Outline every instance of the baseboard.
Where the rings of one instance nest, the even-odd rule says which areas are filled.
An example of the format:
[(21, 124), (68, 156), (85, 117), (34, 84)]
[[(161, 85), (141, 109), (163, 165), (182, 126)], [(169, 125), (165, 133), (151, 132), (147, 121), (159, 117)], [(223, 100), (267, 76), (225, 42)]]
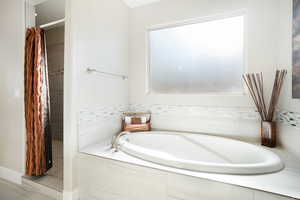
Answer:
[(22, 173), (6, 168), (0, 166), (0, 178), (1, 178), (7, 181), (12, 182), (16, 184), (22, 184)]
[(71, 191), (63, 191), (63, 200), (79, 200), (79, 195), (78, 190), (75, 190)]

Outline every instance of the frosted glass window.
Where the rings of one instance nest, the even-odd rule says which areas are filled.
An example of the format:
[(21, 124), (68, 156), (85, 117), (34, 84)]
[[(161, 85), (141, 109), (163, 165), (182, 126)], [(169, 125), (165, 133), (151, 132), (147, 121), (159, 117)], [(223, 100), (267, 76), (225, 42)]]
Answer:
[(149, 30), (150, 64), (150, 88), (152, 92), (161, 93), (184, 93), (189, 94), (198, 93), (238, 93), (243, 92), (242, 74), (244, 73), (244, 16), (237, 16), (224, 19), (210, 21), (167, 28)]

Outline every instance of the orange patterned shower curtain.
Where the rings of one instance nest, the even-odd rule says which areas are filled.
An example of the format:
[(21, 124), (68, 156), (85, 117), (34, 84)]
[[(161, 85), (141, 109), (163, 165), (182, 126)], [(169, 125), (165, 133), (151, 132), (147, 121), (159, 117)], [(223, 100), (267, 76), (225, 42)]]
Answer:
[(25, 111), (26, 129), (27, 143), (26, 174), (32, 176), (37, 176), (44, 175), (45, 172), (52, 167), (51, 133), (50, 130), (50, 105), (47, 62), (45, 40), (45, 34), (43, 29), (39, 28), (29, 28), (26, 33), (25, 58)]

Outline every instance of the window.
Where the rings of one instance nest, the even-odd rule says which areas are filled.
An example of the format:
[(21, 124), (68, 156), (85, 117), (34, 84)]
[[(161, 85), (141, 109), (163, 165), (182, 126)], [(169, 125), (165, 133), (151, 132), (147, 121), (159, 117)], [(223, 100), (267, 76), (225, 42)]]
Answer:
[(184, 25), (157, 29), (152, 29), (148, 31), (149, 37), (149, 81), (150, 90), (155, 93), (181, 93), (185, 94), (204, 93), (242, 93), (244, 89), (242, 81), (242, 75), (244, 72), (244, 16), (236, 16), (234, 17)]

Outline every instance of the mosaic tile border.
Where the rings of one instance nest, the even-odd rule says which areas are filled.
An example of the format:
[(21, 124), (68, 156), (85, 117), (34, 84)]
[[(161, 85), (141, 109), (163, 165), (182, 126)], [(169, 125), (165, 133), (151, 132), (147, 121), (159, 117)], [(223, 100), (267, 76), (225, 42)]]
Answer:
[(90, 123), (102, 121), (117, 119), (121, 119), (120, 118), (123, 112), (128, 110), (128, 106), (122, 105), (111, 105), (109, 106), (96, 106), (93, 110), (87, 109), (81, 109), (79, 112), (78, 120), (78, 124), (80, 125), (84, 123)]
[(258, 114), (253, 108), (249, 107), (210, 107), (198, 106), (176, 105), (150, 105), (134, 104), (136, 105), (131, 104), (129, 107), (131, 111), (149, 111), (154, 115), (177, 115), (189, 117), (211, 117), (220, 118), (239, 119), (256, 120), (260, 119)]
[(278, 121), (283, 123), (284, 124), (289, 125), (295, 128), (300, 129), (300, 113), (293, 112), (289, 111), (281, 111), (277, 113), (277, 119)]
[[(150, 111), (154, 116), (181, 116), (193, 118), (209, 117), (212, 118), (214, 117), (220, 119), (249, 120), (259, 120), (259, 116), (253, 107), (210, 107), (198, 106), (176, 105), (163, 105), (157, 104), (153, 105), (137, 104), (130, 104), (129, 106), (123, 105), (97, 106), (94, 110), (84, 109), (80, 110), (78, 120), (78, 125), (95, 123), (97, 122), (111, 120), (119, 120), (121, 116), (124, 111), (139, 112), (146, 112)], [(296, 128), (300, 128), (300, 113), (293, 112), (287, 111), (282, 110), (277, 112), (277, 120), (282, 123)]]

